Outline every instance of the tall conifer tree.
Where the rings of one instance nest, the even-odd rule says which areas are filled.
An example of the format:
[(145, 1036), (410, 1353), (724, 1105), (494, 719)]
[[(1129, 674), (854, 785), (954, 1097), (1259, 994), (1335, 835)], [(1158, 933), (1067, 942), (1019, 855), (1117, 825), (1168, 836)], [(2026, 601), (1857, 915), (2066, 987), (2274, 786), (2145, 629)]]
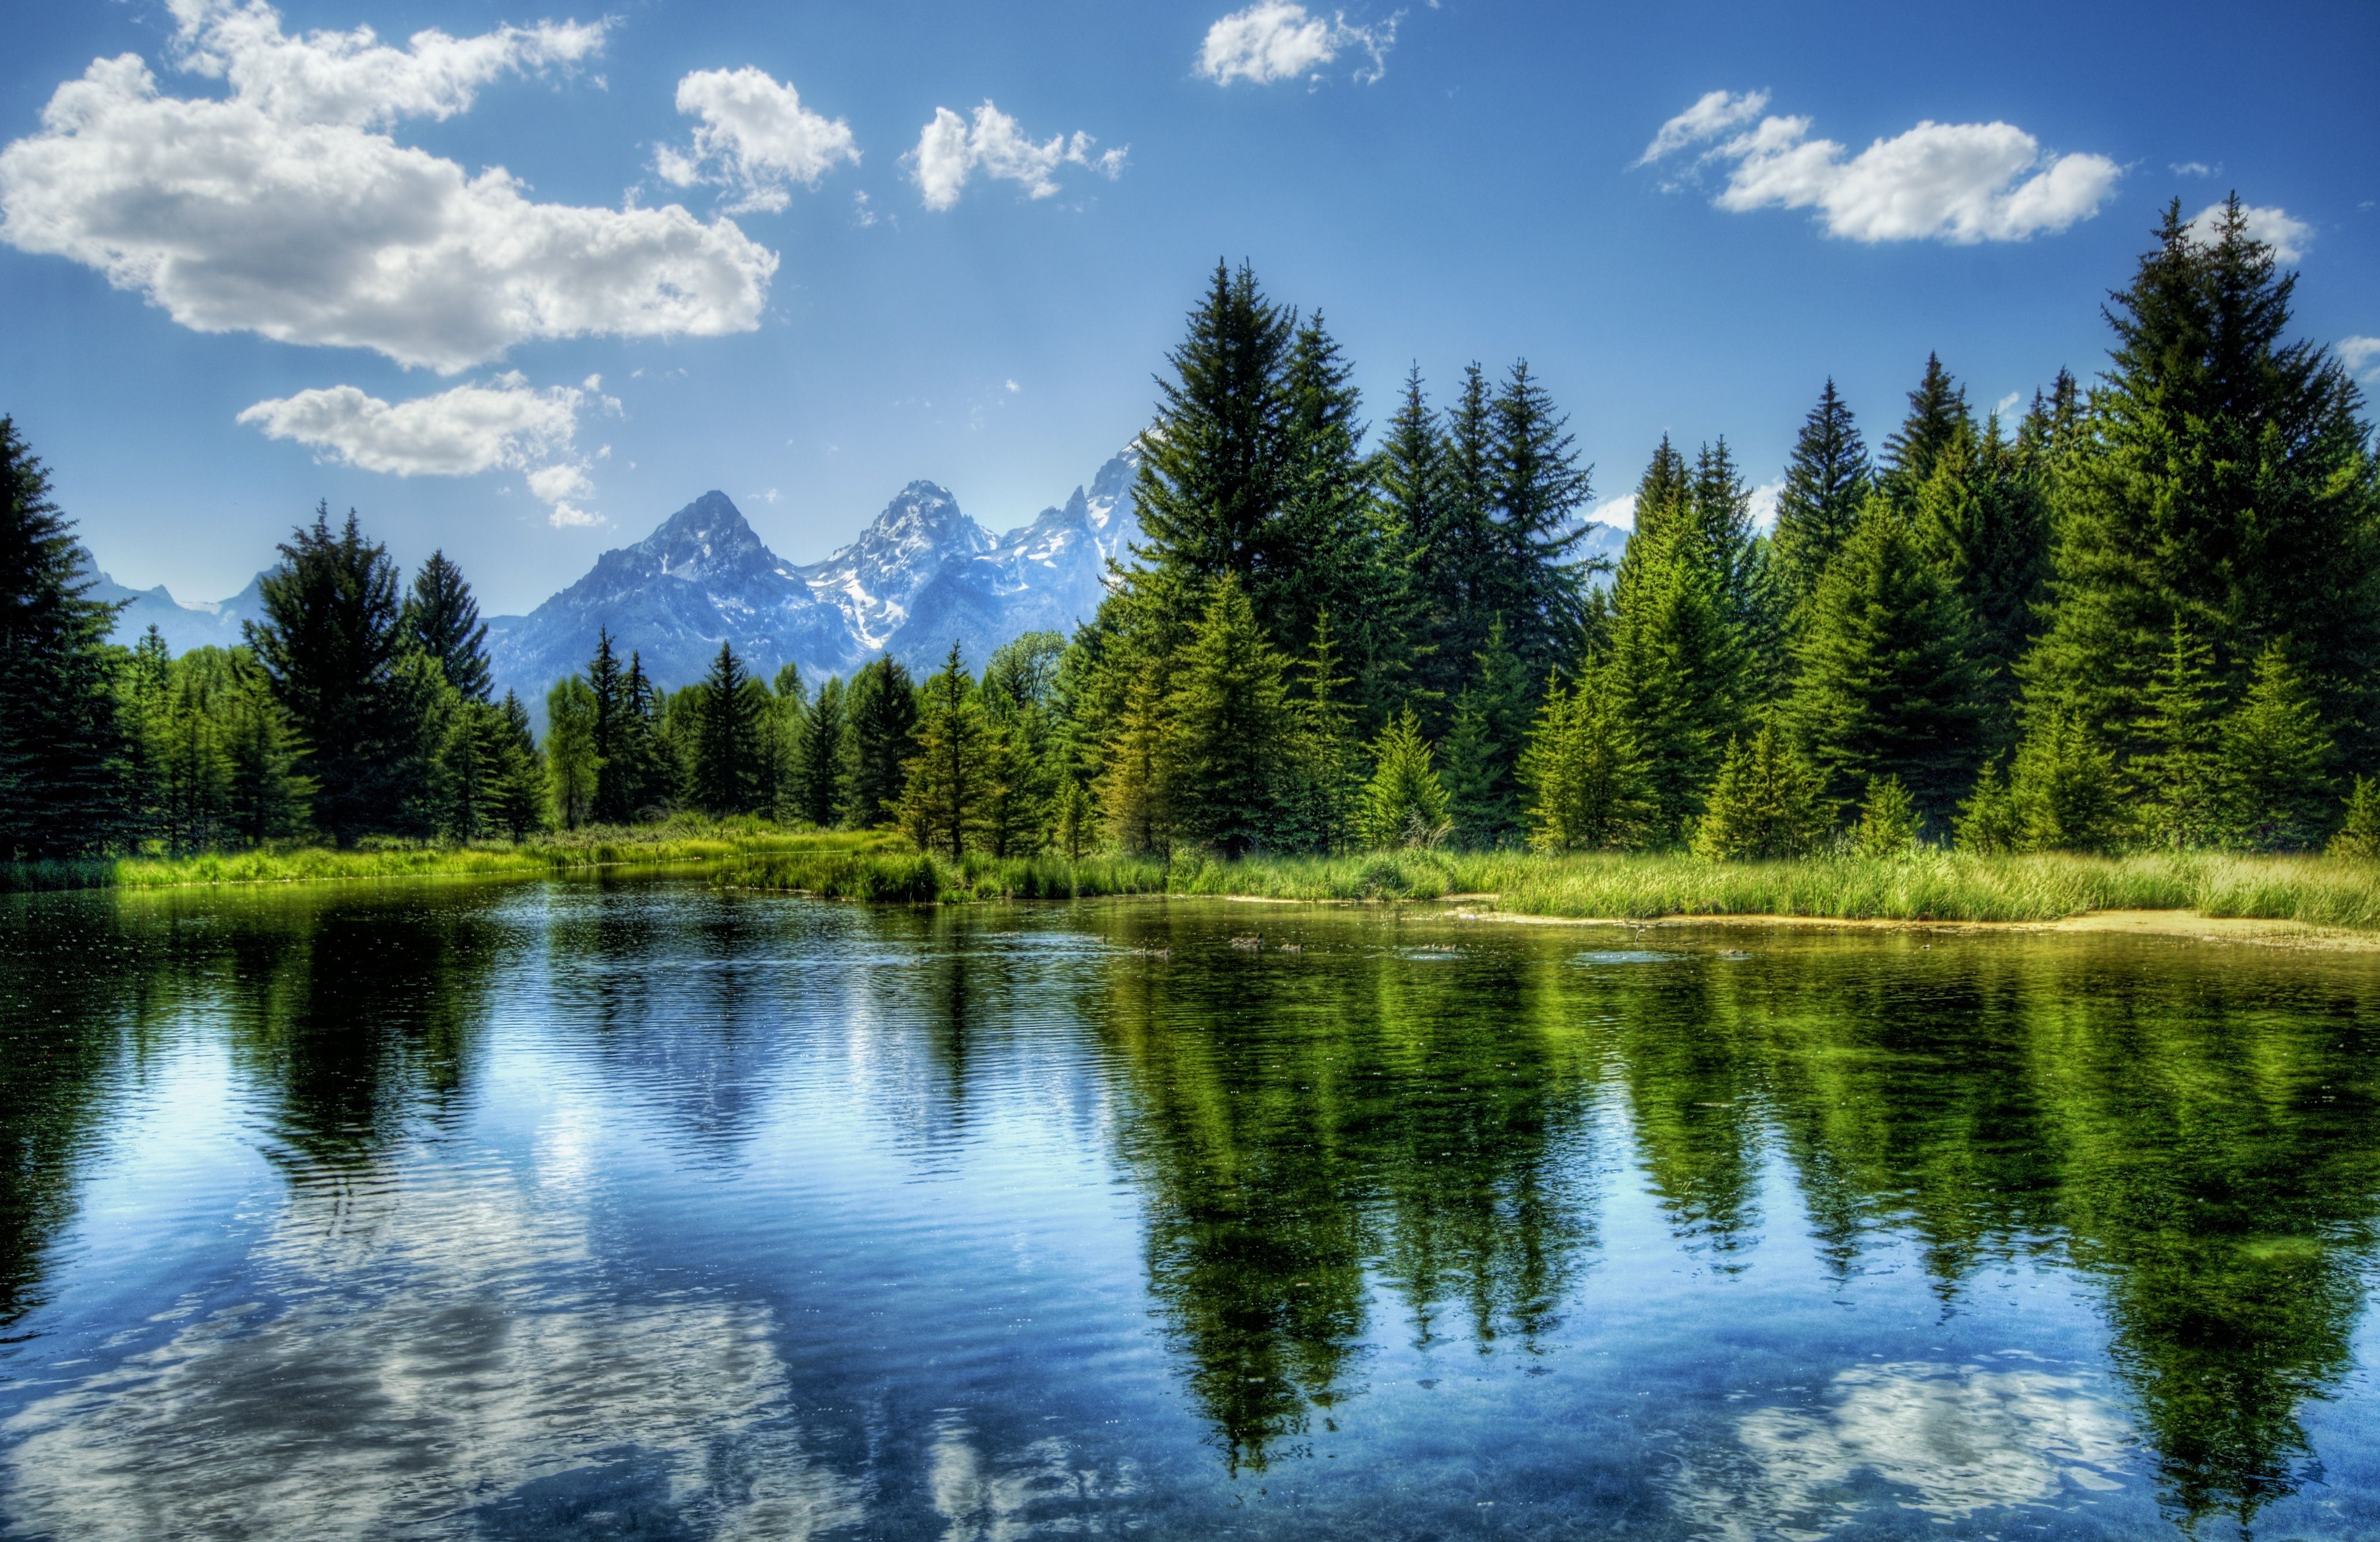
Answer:
[(1829, 377), (1798, 436), (1779, 497), (1771, 549), (1779, 592), (1787, 613), (1789, 635), (1798, 634), (1803, 614), (1829, 560), (1850, 536), (1873, 481), (1867, 454), (1853, 415)]
[(491, 665), (486, 647), (487, 626), (480, 619), (476, 599), (458, 567), (435, 550), (417, 571), (405, 608), (404, 626), (413, 646), (440, 663), (449, 684), (465, 699), (487, 702), (491, 693)]

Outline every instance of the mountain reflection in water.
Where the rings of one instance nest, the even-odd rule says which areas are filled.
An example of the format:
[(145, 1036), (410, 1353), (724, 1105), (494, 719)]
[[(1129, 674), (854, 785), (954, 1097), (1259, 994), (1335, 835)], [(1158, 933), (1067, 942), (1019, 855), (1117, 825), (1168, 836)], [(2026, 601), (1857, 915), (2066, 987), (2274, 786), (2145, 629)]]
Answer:
[(2380, 963), (2121, 938), (1662, 933), (1466, 925), (1415, 913), (1269, 908), (1257, 951), (1245, 908), (1210, 903), (870, 911), (653, 881), (63, 896), (13, 902), (0, 983), (0, 1534), (11, 1536), (1025, 1536), (1048, 1531), (1284, 1536), (2162, 1535), (2365, 1536), (2380, 1528), (2380, 1434), (2363, 1316), (2380, 1182)]

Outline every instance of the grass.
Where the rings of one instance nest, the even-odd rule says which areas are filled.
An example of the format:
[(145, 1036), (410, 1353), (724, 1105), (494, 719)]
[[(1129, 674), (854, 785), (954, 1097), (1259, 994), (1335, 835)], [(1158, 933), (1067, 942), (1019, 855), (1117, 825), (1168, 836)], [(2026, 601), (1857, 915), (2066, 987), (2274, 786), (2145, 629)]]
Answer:
[(2193, 910), (2214, 917), (2283, 920), (2380, 930), (2380, 864), (2333, 858), (2173, 854), (2111, 858), (2060, 855), (1995, 858), (1945, 851), (1888, 859), (1830, 857), (1795, 863), (1716, 864), (1684, 856), (1552, 856), (1521, 853), (1390, 852), (1333, 857), (1262, 857), (1233, 863), (1188, 856), (1168, 865), (1115, 858), (950, 859), (907, 852), (814, 851), (751, 855), (718, 868), (713, 881), (738, 888), (796, 891), (840, 898), (921, 902), (1160, 893), (1316, 901), (1433, 901), (1458, 894), (1493, 896), (1481, 905), (1512, 914), (1578, 918), (1642, 919), (1685, 916), (1765, 916), (1957, 922), (2044, 922), (2104, 910)]
[(0, 865), (0, 892), (87, 888), (155, 889), (185, 886), (437, 877), (538, 876), (589, 869), (719, 864), (735, 859), (829, 848), (853, 855), (872, 854), (900, 844), (894, 836), (788, 830), (759, 820), (711, 820), (682, 817), (650, 825), (591, 828), (540, 835), (523, 843), (459, 845), (373, 842), (347, 851), (310, 846), (174, 856), (134, 856), (103, 860)]

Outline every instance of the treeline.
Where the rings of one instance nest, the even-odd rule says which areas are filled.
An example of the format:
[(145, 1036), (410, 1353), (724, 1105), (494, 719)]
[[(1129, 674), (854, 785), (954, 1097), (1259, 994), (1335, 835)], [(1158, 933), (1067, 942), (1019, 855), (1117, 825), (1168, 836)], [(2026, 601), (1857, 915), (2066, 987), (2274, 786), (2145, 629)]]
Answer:
[(19, 857), (321, 838), (478, 839), (695, 809), (866, 828), (898, 822), (920, 846), (956, 856), (1301, 852), (1443, 843), (1783, 858), (1844, 844), (1876, 854), (1949, 840), (1984, 852), (2217, 847), (2380, 852), (2380, 489), (2358, 386), (2327, 351), (2288, 336), (2292, 285), (2233, 204), (2213, 232), (2188, 231), (2175, 208), (2108, 314), (2117, 344), (2096, 386), (2059, 374), (2012, 426), (1978, 412), (1935, 358), (1875, 455), (1830, 381), (1802, 427), (1769, 531), (1726, 442), (1658, 446), (1636, 485), (1634, 529), (1616, 570), (1578, 554), (1593, 486), (1560, 411), (1523, 361), (1495, 378), (1473, 365), (1440, 406), (1412, 373), (1376, 443), (1325, 321), (1269, 300), (1249, 271), (1219, 267), (1164, 374), (1133, 497), (1148, 540), (1076, 635), (1023, 637), (972, 671), (957, 650), (922, 682), (892, 659), (811, 686), (790, 666), (763, 682), (724, 644), (705, 681), (665, 692), (604, 636), (586, 671), (552, 687), (541, 747), (518, 700), (492, 701), (477, 604), (442, 555), (403, 589), (386, 552), (322, 512), (285, 547), (245, 647), (168, 659), (158, 642), (110, 649), (108, 608), (85, 601), (39, 465), (0, 419), (7, 502), (0, 630), (0, 847)]

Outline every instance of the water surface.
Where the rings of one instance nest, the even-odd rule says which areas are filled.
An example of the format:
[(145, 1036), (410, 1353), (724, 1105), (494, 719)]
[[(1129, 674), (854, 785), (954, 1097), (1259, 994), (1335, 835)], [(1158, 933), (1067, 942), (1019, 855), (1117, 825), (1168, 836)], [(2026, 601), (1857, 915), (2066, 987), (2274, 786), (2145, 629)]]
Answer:
[(43, 896), (0, 914), (0, 1534), (21, 1538), (1430, 1537), (2345, 1537), (2380, 1535), (2380, 1348), (2365, 1311), (2380, 1195), (2380, 963), (2152, 939), (1508, 927), (1409, 913), (1172, 902), (911, 912), (720, 893), (688, 882), (621, 881)]

